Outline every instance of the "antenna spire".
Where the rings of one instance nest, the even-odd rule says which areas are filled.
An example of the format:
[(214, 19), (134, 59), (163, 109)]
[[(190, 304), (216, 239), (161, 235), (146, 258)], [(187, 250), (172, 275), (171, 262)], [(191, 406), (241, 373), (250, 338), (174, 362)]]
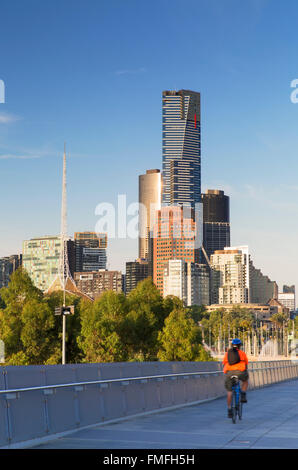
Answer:
[(62, 195), (61, 218), (61, 231), (60, 235), (61, 243), (61, 248), (59, 268), (59, 275), (61, 284), (64, 290), (68, 279), (72, 280), (69, 267), (68, 253), (67, 244), (67, 193), (66, 170), (66, 145), (64, 142), (63, 166), (62, 189)]

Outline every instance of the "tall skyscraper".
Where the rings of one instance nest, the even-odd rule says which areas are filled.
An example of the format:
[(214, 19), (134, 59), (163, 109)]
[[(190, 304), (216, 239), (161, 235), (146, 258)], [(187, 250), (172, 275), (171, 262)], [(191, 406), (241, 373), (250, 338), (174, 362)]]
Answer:
[(196, 203), (201, 202), (201, 143), (200, 126), (201, 122), (200, 101), (200, 93), (188, 90), (180, 90), (178, 91), (164, 91), (162, 95), (162, 151), (163, 165), (162, 204), (166, 205), (187, 204), (194, 208)]
[(147, 170), (145, 175), (139, 175), (139, 202), (140, 206), (139, 219), (139, 259), (148, 259), (149, 255), (150, 229), (151, 231), (154, 218), (155, 211), (160, 209), (161, 203), (161, 175), (160, 170), (156, 169), (151, 170)]
[[(218, 190), (207, 190), (206, 194), (202, 194), (203, 212), (203, 245), (208, 256), (208, 258), (217, 250), (222, 250), (226, 247), (230, 247), (230, 220), (229, 197), (224, 194), (224, 191)], [(200, 261), (204, 262), (204, 258)]]
[(74, 236), (75, 252), (75, 272), (86, 272), (97, 271), (101, 269), (106, 269), (107, 257), (106, 253), (107, 243), (107, 234), (103, 233), (89, 232), (75, 232)]

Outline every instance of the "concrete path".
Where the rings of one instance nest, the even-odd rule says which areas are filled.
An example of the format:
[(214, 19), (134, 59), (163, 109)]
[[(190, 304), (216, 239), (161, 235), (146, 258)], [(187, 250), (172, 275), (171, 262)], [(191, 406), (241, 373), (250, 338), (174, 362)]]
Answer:
[(180, 408), (175, 410), (132, 419), (113, 424), (97, 426), (86, 430), (76, 431), (72, 434), (35, 447), (37, 449), (193, 449), (197, 448), (210, 449), (240, 448), (245, 449), (270, 449), (275, 448), (298, 449), (298, 380), (287, 382), (248, 392), (248, 403), (244, 405), (243, 420), (234, 424), (226, 416), (226, 402), (224, 398), (218, 399), (204, 404)]

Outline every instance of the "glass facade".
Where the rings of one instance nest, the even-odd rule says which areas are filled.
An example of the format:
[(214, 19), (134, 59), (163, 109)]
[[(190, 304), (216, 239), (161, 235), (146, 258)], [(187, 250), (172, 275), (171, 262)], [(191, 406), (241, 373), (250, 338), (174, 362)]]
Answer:
[(164, 91), (162, 99), (162, 147), (163, 169), (162, 204), (167, 205), (186, 204), (194, 208), (196, 203), (201, 201), (201, 152), (200, 121), (200, 93), (187, 90), (181, 90), (179, 91)]
[(75, 254), (75, 272), (86, 272), (97, 271), (101, 269), (106, 269), (107, 259), (106, 251), (107, 245), (107, 236), (105, 233), (87, 232), (77, 232), (74, 234)]
[(23, 241), (23, 268), (27, 271), (36, 287), (37, 287), (43, 291), (47, 290), (58, 275), (60, 253), (61, 249), (61, 241), (59, 236), (51, 236), (47, 237), (37, 238), (34, 239)]
[(22, 264), (22, 255), (14, 255), (6, 257), (0, 258), (0, 289), (3, 287), (7, 287), (10, 280), (10, 277), (13, 272)]
[[(206, 194), (202, 194), (203, 212), (203, 244), (209, 260), (212, 254), (217, 250), (222, 250), (226, 247), (230, 247), (230, 220), (229, 197), (224, 194), (224, 191), (218, 190), (207, 190)], [(206, 261), (201, 253), (201, 262), (205, 263)]]

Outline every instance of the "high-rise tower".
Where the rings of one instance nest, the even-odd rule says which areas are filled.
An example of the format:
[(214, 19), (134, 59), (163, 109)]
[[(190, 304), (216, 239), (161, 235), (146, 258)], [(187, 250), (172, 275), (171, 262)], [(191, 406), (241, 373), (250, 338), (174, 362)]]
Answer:
[(162, 146), (163, 172), (162, 205), (169, 205), (186, 204), (194, 208), (196, 203), (201, 202), (201, 147), (200, 126), (201, 122), (200, 103), (200, 93), (188, 90), (180, 90), (178, 91), (164, 91), (162, 97)]
[[(207, 190), (205, 194), (202, 194), (203, 212), (203, 244), (207, 254), (208, 258), (217, 250), (222, 250), (226, 247), (230, 247), (230, 220), (229, 197), (221, 190)], [(203, 259), (202, 262), (206, 262)]]
[(161, 175), (160, 170), (156, 169), (146, 170), (146, 174), (139, 176), (139, 202), (140, 206), (139, 223), (139, 259), (148, 259), (149, 255), (150, 231), (153, 231), (153, 224), (155, 213), (155, 211), (160, 209), (161, 201)]

